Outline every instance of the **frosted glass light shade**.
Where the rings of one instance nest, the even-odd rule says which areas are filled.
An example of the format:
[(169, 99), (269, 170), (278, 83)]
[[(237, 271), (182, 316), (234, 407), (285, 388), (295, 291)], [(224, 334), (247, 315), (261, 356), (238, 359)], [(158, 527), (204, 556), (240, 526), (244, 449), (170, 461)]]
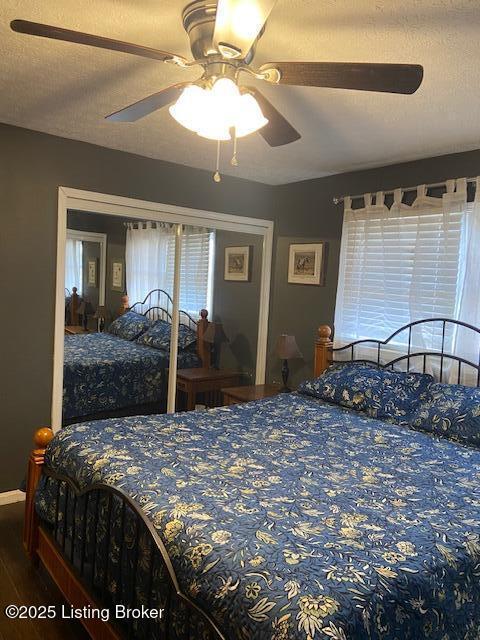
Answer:
[(238, 110), (235, 124), (237, 137), (243, 137), (257, 131), (268, 123), (268, 119), (265, 118), (255, 98), (251, 94), (247, 93), (242, 95), (241, 94), (238, 104)]
[(204, 89), (196, 85), (191, 85), (185, 88), (176, 103), (169, 108), (170, 114), (179, 124), (205, 138), (222, 141), (231, 139), (230, 130), (235, 127), (237, 137), (243, 137), (259, 129), (268, 123), (254, 97), (250, 94), (241, 94), (236, 84), (230, 78), (219, 78), (211, 89)]

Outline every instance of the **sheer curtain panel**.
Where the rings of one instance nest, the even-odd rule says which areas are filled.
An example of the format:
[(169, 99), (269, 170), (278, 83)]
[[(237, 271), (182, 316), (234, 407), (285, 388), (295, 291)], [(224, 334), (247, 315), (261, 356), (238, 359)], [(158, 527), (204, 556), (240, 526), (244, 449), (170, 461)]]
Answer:
[(67, 234), (66, 245), (65, 268), (65, 287), (71, 295), (74, 286), (77, 288), (77, 293), (81, 296), (83, 285), (82, 270), (83, 250), (83, 244), (81, 240), (69, 238)]

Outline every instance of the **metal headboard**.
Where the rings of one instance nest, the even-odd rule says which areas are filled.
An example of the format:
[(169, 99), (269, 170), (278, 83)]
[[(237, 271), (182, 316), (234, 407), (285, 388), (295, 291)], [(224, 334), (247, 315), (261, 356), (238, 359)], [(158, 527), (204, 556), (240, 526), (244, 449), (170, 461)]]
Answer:
[[(143, 315), (152, 321), (160, 319), (170, 323), (171, 324), (172, 319), (173, 301), (169, 293), (162, 289), (154, 289), (147, 294), (143, 301), (135, 302), (128, 310), (133, 310)], [(187, 327), (193, 330), (197, 329), (197, 321), (192, 318), (193, 317), (185, 311), (179, 310), (179, 324)]]
[[(458, 362), (457, 382), (459, 385), (462, 378), (462, 368), (466, 366), (476, 371), (476, 386), (480, 386), (480, 348), (478, 360), (474, 362), (445, 351), (447, 334), (453, 336), (459, 327), (469, 330), (475, 335), (480, 336), (480, 328), (461, 321), (444, 318), (433, 318), (414, 321), (400, 328), (384, 340), (368, 339), (357, 340), (344, 346), (330, 349), (334, 353), (351, 351), (348, 361), (370, 363), (383, 368), (393, 368), (400, 363), (405, 362), (407, 372), (421, 357), (422, 361), (422, 373), (426, 372), (428, 359), (433, 358), (439, 361), (439, 381), (443, 382), (446, 362)], [(440, 349), (436, 351), (412, 351), (412, 328), (427, 324), (440, 323), (441, 341)], [(403, 332), (408, 332), (406, 343), (395, 343), (395, 350), (406, 346), (407, 353), (382, 363), (382, 348), (393, 343), (395, 338)], [(355, 358), (355, 348), (360, 345), (376, 345), (377, 355), (376, 359)], [(450, 328), (452, 333), (447, 332)]]

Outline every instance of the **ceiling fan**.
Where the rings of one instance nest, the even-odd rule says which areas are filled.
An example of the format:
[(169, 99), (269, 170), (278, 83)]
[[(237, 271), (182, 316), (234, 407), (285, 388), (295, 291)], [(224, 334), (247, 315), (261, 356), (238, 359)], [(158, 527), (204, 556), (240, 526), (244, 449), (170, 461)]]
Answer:
[(253, 64), (256, 46), (265, 29), (266, 22), (277, 0), (194, 0), (183, 9), (183, 25), (189, 37), (193, 60), (161, 50), (52, 26), (17, 19), (11, 22), (11, 28), (17, 32), (118, 51), (161, 61), (185, 68), (197, 65), (204, 69), (198, 81), (174, 84), (107, 116), (110, 121), (132, 122), (168, 105), (172, 116), (184, 126), (204, 137), (216, 140), (228, 140), (258, 131), (270, 146), (275, 147), (291, 143), (302, 137), (255, 86), (238, 85), (241, 74), (272, 84), (323, 87), (406, 94), (413, 94), (422, 83), (423, 69), (420, 65), (406, 64), (315, 62), (271, 62), (256, 68)]

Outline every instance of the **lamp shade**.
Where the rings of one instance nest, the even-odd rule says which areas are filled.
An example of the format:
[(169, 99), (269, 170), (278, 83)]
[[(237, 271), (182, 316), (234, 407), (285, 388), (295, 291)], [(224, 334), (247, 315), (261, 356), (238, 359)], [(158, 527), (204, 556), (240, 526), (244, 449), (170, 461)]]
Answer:
[(298, 358), (303, 358), (302, 354), (299, 349), (294, 336), (285, 334), (281, 334), (278, 339), (276, 346), (276, 353), (279, 358), (283, 360)]
[(99, 306), (98, 306), (94, 315), (94, 318), (97, 319), (105, 319), (107, 314), (106, 307), (102, 305), (101, 305)]
[(228, 339), (224, 331), (221, 323), (210, 322), (205, 333), (203, 337), (204, 341), (213, 344), (218, 344), (228, 342)]
[(91, 315), (94, 311), (94, 309), (92, 303), (88, 300), (82, 300), (79, 305), (77, 311), (78, 314), (83, 316), (87, 315)]

